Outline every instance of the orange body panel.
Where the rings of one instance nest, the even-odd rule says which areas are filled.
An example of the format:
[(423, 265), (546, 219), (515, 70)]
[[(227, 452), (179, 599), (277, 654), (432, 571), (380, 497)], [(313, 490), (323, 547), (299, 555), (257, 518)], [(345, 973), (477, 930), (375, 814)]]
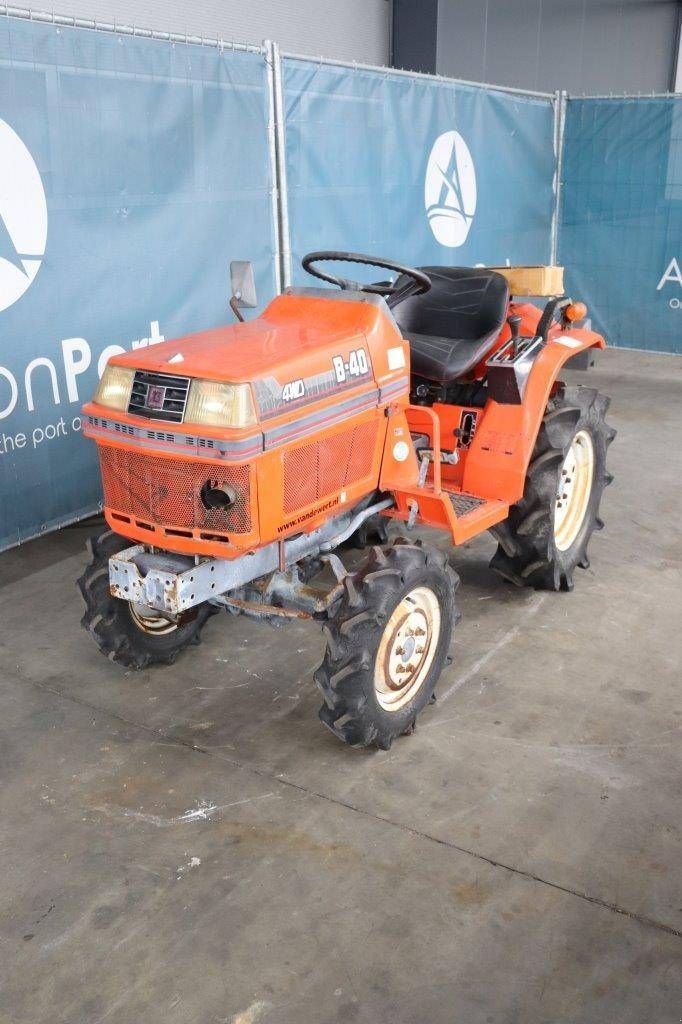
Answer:
[[(285, 295), (276, 298), (257, 320), (199, 333), (111, 359), (113, 364), (159, 374), (251, 384), (259, 423), (239, 430), (174, 423), (107, 409), (92, 402), (84, 406), (84, 433), (99, 444), (103, 474), (106, 519), (114, 530), (133, 540), (182, 553), (231, 558), (269, 542), (312, 529), (377, 488), (388, 422), (384, 408), (406, 406), (409, 392), (409, 347), (379, 302), (348, 302), (331, 291), (328, 297)], [(236, 533), (227, 517), (207, 512), (197, 500), (201, 471), (207, 480), (234, 485), (237, 470), (248, 486), (248, 522), (242, 520)], [(285, 385), (300, 382), (304, 392), (284, 401)], [(351, 354), (362, 351), (366, 358), (353, 374)], [(127, 489), (128, 496), (123, 509), (120, 500)]]
[(486, 498), (502, 500), (510, 504), (519, 500), (523, 494), (526, 472), (546, 406), (562, 366), (577, 353), (589, 347), (605, 348), (604, 338), (591, 331), (576, 329), (569, 332), (558, 329), (550, 332), (550, 339), (540, 352), (532, 366), (521, 405), (503, 405), (490, 400), (486, 404), (480, 426), (475, 435), (465, 461), (463, 477), (463, 489)]
[[(280, 295), (254, 321), (218, 328), (114, 357), (110, 362), (147, 373), (248, 384), (252, 390), (258, 423), (241, 429), (222, 429), (116, 412), (92, 402), (84, 407), (84, 433), (99, 444), (104, 486), (106, 519), (114, 530), (135, 541), (184, 554), (236, 558), (255, 548), (314, 528), (378, 489), (396, 498), (390, 514), (405, 520), (417, 502), (417, 521), (448, 530), (458, 544), (507, 517), (509, 506), (522, 496), (526, 470), (544, 411), (562, 364), (587, 346), (605, 347), (602, 337), (591, 332), (553, 326), (548, 342), (532, 365), (522, 405), (503, 405), (489, 399), (482, 410), (438, 403), (430, 407), (409, 405), (410, 350), (382, 301), (352, 301), (331, 291), (325, 298), (314, 293)], [(207, 508), (199, 496), (206, 482), (228, 487), (238, 496), (229, 510)], [(435, 453), (424, 486), (419, 487), (419, 468), (411, 436), (425, 433)], [(527, 302), (509, 308), (521, 316), (521, 335), (533, 336), (541, 312)], [(455, 433), (467, 412), (477, 419), (467, 446)], [(458, 453), (456, 465), (441, 462), (440, 451)], [(505, 323), (493, 350), (507, 342), (509, 330)], [(477, 379), (486, 375), (484, 360), (473, 373)]]
[[(522, 498), (526, 474), (543, 415), (562, 366), (576, 354), (590, 347), (605, 348), (604, 339), (594, 332), (580, 329), (563, 330), (558, 323), (549, 333), (549, 340), (533, 363), (521, 405), (501, 404), (489, 398), (483, 409), (470, 410), (465, 407), (435, 403), (432, 407), (409, 406), (405, 414), (411, 433), (428, 435), (431, 447), (436, 451), (457, 450), (459, 461), (454, 465), (435, 463), (429, 470), (426, 489), (411, 487), (393, 477), (386, 480), (399, 492), (395, 511), (389, 514), (404, 520), (408, 518), (412, 501), (417, 501), (419, 507), (418, 522), (451, 530), (454, 543), (461, 543), (506, 518), (510, 506)], [(454, 434), (465, 412), (477, 413), (477, 426), (469, 447), (462, 448)], [(485, 499), (485, 505), (461, 517), (453, 514), (452, 495)], [(529, 314), (530, 335), (539, 319)]]

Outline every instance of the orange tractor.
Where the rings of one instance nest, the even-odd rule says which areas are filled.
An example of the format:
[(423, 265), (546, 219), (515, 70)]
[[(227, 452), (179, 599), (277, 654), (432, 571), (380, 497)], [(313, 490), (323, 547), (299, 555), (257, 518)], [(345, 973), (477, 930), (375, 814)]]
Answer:
[[(91, 541), (92, 561), (78, 582), (87, 607), (82, 623), (108, 658), (134, 669), (173, 661), (180, 650), (197, 641), (207, 617), (220, 609), (265, 618), (315, 617), (325, 621), (326, 654), (314, 677), (323, 695), (320, 718), (343, 742), (388, 748), (395, 737), (413, 730), (417, 714), (432, 699), (458, 617), (456, 605), (457, 576), (440, 548), (403, 538), (387, 544), (386, 521), (445, 530), (455, 546), (489, 530), (499, 542), (491, 566), (514, 584), (558, 591), (572, 589), (575, 568), (588, 566), (587, 548), (592, 532), (603, 525), (598, 515), (603, 488), (611, 479), (606, 469), (607, 449), (616, 432), (604, 422), (609, 400), (594, 390), (560, 382), (562, 367), (586, 368), (604, 339), (580, 324), (587, 310), (560, 293), (554, 268), (415, 268), (347, 252), (317, 252), (302, 261), (309, 273), (341, 289), (290, 288), (253, 320), (202, 332), (110, 359), (93, 400), (84, 407), (85, 432), (99, 447), (107, 528)], [(334, 275), (319, 265), (341, 260), (381, 268), (393, 277), (368, 285)], [(534, 277), (555, 276), (555, 293), (541, 309), (512, 295), (548, 293)], [(367, 550), (350, 572), (339, 555), (348, 541)], [(241, 321), (238, 294), (230, 303)]]

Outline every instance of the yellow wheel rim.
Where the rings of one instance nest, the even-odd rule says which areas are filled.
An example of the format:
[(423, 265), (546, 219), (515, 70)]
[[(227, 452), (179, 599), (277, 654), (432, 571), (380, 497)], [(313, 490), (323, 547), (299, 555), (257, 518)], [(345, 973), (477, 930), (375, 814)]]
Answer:
[(593, 484), (595, 458), (592, 438), (586, 430), (581, 430), (576, 433), (560, 470), (554, 512), (554, 539), (556, 548), (561, 551), (565, 551), (574, 543), (583, 524), (591, 493)]
[(388, 711), (397, 711), (406, 705), (417, 693), (423, 684), (435, 656), (441, 629), (441, 615), (438, 599), (430, 588), (422, 586), (413, 589), (400, 602), (393, 612), (383, 632), (375, 661), (374, 682), (376, 697), (381, 707)]

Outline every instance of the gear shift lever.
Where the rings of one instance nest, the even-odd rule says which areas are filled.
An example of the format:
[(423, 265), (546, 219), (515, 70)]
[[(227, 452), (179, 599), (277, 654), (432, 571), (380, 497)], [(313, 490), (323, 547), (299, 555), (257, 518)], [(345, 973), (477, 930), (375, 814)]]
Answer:
[(513, 357), (518, 356), (519, 340), (519, 330), (522, 317), (518, 314), (513, 314), (509, 316), (507, 321), (510, 327), (511, 333), (512, 349)]

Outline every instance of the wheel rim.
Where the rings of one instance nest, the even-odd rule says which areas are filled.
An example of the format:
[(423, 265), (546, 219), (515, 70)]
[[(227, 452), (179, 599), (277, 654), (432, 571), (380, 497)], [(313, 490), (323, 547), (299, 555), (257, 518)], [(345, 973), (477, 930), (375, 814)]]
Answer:
[(441, 617), (439, 601), (433, 591), (426, 587), (417, 587), (404, 596), (393, 612), (383, 632), (375, 662), (374, 683), (377, 700), (381, 707), (388, 711), (397, 711), (410, 701), (422, 686), (435, 656), (441, 629)]
[(594, 472), (594, 446), (590, 434), (585, 430), (580, 430), (575, 435), (561, 468), (558, 482), (554, 515), (554, 538), (557, 549), (563, 551), (568, 549), (574, 542), (584, 521), (592, 489)]
[(130, 602), (128, 607), (132, 619), (135, 624), (140, 630), (149, 635), (158, 636), (169, 634), (177, 629), (177, 624), (165, 618), (153, 609), (140, 603)]

